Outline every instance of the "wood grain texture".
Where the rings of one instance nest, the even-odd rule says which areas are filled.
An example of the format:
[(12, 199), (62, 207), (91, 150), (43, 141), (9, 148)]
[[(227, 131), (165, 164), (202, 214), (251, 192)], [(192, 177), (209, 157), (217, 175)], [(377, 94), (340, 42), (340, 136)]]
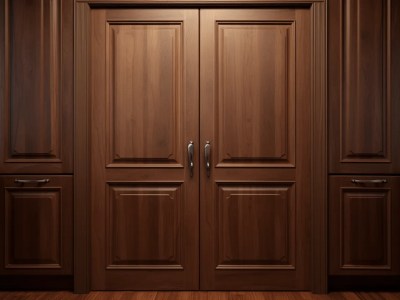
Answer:
[[(198, 93), (198, 14), (197, 10), (125, 9), (90, 9), (91, 23), (88, 31), (90, 86), (89, 98), (90, 132), (90, 176), (91, 264), (91, 288), (101, 290), (113, 289), (126, 290), (169, 290), (198, 289), (198, 199), (199, 195), (198, 178)], [(187, 160), (187, 145), (188, 141), (195, 141), (194, 162), (196, 171), (190, 176)], [(114, 141), (115, 154), (119, 153), (121, 160), (115, 159), (110, 166), (107, 145)], [(114, 122), (108, 122), (103, 119), (110, 114), (109, 103), (114, 105)], [(111, 42), (113, 34), (116, 39), (114, 51)], [(180, 164), (169, 164), (173, 159)], [(129, 81), (129, 76), (133, 76), (135, 82)]]
[[(200, 244), (201, 278), (200, 285), (202, 289), (234, 290), (247, 289), (259, 290), (268, 289), (310, 289), (310, 239), (311, 187), (309, 179), (311, 174), (311, 82), (311, 48), (311, 19), (310, 10), (281, 9), (235, 10), (224, 9), (216, 10), (209, 9), (200, 13), (201, 114), (200, 130), (202, 147), (209, 140), (211, 144), (211, 174), (208, 178), (205, 169), (201, 168), (201, 182), (200, 220), (201, 240)], [(257, 197), (264, 190), (278, 188), (280, 182), (291, 182), (297, 187), (278, 202), (266, 195)], [(279, 165), (260, 163), (260, 155), (266, 157), (287, 151), (290, 162), (296, 167), (277, 168)], [(220, 163), (223, 155), (231, 150), (246, 157), (247, 161), (229, 160), (229, 165)], [(275, 132), (283, 133), (288, 140), (282, 144), (276, 143)], [(251, 129), (260, 134), (267, 126), (263, 118), (268, 119), (270, 130), (266, 130), (259, 136), (252, 136)], [(228, 67), (225, 58), (231, 56), (238, 67)], [(290, 127), (291, 134), (296, 134), (295, 145), (290, 144), (290, 135), (285, 129)], [(264, 60), (265, 56), (278, 57), (275, 65)], [(284, 231), (287, 239), (283, 243), (278, 236)], [(277, 89), (268, 84), (268, 80), (279, 83)], [(276, 47), (268, 47), (276, 38), (278, 42)], [(288, 116), (284, 125), (281, 118), (284, 113)], [(229, 190), (236, 196), (227, 199)], [(221, 37), (228, 29), (230, 37)], [(285, 80), (279, 81), (282, 74), (289, 77)], [(200, 164), (205, 167), (205, 161), (202, 155)], [(291, 151), (297, 158), (290, 160)], [(291, 97), (297, 98), (295, 103), (290, 102)], [(236, 118), (230, 118), (229, 113), (233, 113)], [(245, 50), (251, 51), (249, 57)], [(264, 249), (262, 255), (258, 249)], [(262, 34), (262, 39), (255, 38)]]
[[(388, 184), (353, 184), (350, 176), (333, 176), (330, 180), (330, 248), (330, 275), (400, 275), (400, 268), (398, 255), (400, 242), (398, 234), (400, 223), (397, 216), (400, 212), (399, 187), (400, 179), (397, 177), (387, 176)], [(357, 176), (356, 179), (374, 179), (371, 177)]]
[(182, 129), (183, 118), (182, 113), (183, 105), (181, 89), (182, 83), (182, 55), (181, 50), (182, 22), (169, 22), (161, 24), (134, 22), (127, 24), (114, 23), (111, 19), (107, 24), (107, 46), (109, 50), (107, 59), (109, 63), (107, 67), (109, 74), (109, 116), (107, 120), (109, 128), (109, 163), (117, 167), (124, 163), (131, 163), (132, 168), (136, 163), (176, 163), (183, 164)]
[(224, 166), (228, 164), (234, 166), (238, 163), (249, 166), (253, 165), (278, 164), (290, 167), (295, 165), (295, 96), (294, 88), (295, 70), (295, 24), (290, 21), (281, 23), (264, 21), (256, 23), (237, 23), (229, 22), (218, 22), (218, 66), (218, 124), (217, 135), (215, 139), (218, 143), (218, 153), (215, 159), (219, 166)]
[(223, 270), (235, 269), (246, 270), (269, 269), (294, 269), (295, 261), (295, 193), (294, 183), (276, 182), (271, 184), (247, 185), (240, 185), (218, 184), (218, 237), (219, 249), (217, 270)]
[(27, 275), (72, 274), (72, 263), (73, 259), (72, 250), (72, 210), (73, 206), (72, 191), (72, 176), (49, 176), (50, 183), (41, 184), (31, 183), (22, 184), (14, 183), (14, 179), (38, 179), (43, 178), (36, 176), (0, 176), (1, 187), (1, 215), (4, 220), (1, 236), (5, 243), (5, 247), (1, 249), (2, 268), (0, 270), (0, 274), (17, 275)]
[(55, 299), (72, 300), (163, 300), (252, 300), (304, 300), (372, 300), (376, 299), (395, 300), (400, 299), (400, 293), (388, 292), (336, 292), (325, 295), (316, 295), (309, 292), (91, 292), (86, 295), (78, 295), (63, 291), (61, 292), (0, 292), (0, 298), (4, 300), (12, 300), (27, 299), (34, 300), (45, 299), (51, 300)]
[(394, 26), (400, 17), (395, 12), (399, 10), (397, 1), (382, 0), (378, 1), (358, 1), (334, 0), (329, 3), (329, 43), (335, 46), (336, 51), (330, 51), (329, 58), (330, 136), (329, 144), (330, 150), (330, 173), (342, 172), (349, 173), (385, 173), (398, 172), (400, 168), (400, 161), (394, 153), (400, 144), (399, 138), (395, 131), (400, 125), (397, 115), (399, 111), (398, 96), (395, 92), (396, 81), (400, 73), (400, 69), (392, 60), (400, 51), (397, 44), (393, 44), (395, 32)]
[(4, 1), (0, 9), (3, 21), (1, 31), (5, 31), (1, 41), (2, 73), (2, 79), (1, 92), (5, 100), (0, 108), (2, 117), (1, 128), (3, 144), (0, 150), (1, 161), (0, 166), (0, 172), (15, 173), (72, 173), (72, 161), (73, 137), (72, 133), (73, 119), (73, 53), (72, 49), (73, 29), (73, 0), (67, 1)]
[(108, 242), (107, 249), (109, 253), (107, 269), (142, 269), (183, 269), (181, 248), (182, 238), (182, 217), (183, 197), (181, 183), (156, 184), (112, 184), (108, 185), (107, 200), (110, 212), (107, 222)]

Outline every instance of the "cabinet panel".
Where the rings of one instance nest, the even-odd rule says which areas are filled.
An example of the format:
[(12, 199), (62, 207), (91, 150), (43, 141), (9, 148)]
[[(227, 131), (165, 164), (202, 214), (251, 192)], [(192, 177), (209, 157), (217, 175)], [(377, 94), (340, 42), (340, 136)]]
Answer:
[(1, 40), (1, 92), (2, 96), (1, 111), (1, 140), (4, 141), (0, 151), (1, 158), (0, 172), (17, 173), (72, 172), (73, 82), (73, 1), (52, 0), (48, 1), (30, 1), (26, 0), (16, 1), (5, 0), (0, 9), (1, 18), (5, 21), (0, 29), (2, 33)]
[[(0, 180), (1, 198), (1, 217), (4, 221), (1, 232), (1, 240), (5, 242), (0, 251), (2, 263), (0, 270), (0, 274), (30, 275), (35, 274), (72, 274), (72, 226), (73, 222), (72, 197), (73, 192), (71, 176), (52, 176), (48, 177), (26, 176), (2, 176)], [(45, 179), (49, 182), (34, 182)], [(15, 181), (20, 179), (21, 183)]]
[(399, 250), (399, 239), (398, 232), (400, 228), (399, 216), (400, 212), (400, 177), (381, 177), (377, 178), (361, 176), (350, 177), (342, 176), (332, 176), (330, 182), (330, 273), (334, 275), (388, 275), (399, 274), (400, 268), (398, 256)]
[(381, 0), (367, 0), (363, 1), (341, 0), (330, 1), (329, 14), (329, 39), (330, 45), (334, 45), (329, 54), (330, 114), (330, 171), (336, 173), (340, 172), (355, 173), (388, 173), (400, 170), (400, 161), (394, 154), (399, 147), (399, 138), (394, 129), (400, 126), (399, 118), (395, 116), (399, 112), (399, 95), (395, 87), (400, 73), (399, 64), (391, 59), (400, 53), (400, 47), (392, 39), (396, 33), (395, 25), (399, 18), (400, 6), (399, 1)]

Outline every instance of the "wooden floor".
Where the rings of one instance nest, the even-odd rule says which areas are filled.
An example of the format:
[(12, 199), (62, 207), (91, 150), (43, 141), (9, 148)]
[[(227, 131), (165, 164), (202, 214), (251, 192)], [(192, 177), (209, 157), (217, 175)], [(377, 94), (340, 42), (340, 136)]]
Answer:
[(308, 292), (94, 292), (84, 295), (76, 295), (69, 292), (0, 292), (0, 300), (6, 300), (13, 299), (34, 300), (54, 299), (61, 300), (80, 299), (89, 300), (275, 300), (327, 300), (331, 299), (358, 300), (378, 300), (382, 299), (395, 300), (400, 300), (400, 292), (396, 293), (376, 292), (341, 292), (331, 293), (327, 295), (314, 295)]

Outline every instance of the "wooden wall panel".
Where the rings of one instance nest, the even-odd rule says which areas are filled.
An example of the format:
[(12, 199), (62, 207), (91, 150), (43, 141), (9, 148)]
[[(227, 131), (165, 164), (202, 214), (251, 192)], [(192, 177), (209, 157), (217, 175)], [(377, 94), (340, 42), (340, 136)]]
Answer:
[(293, 166), (295, 162), (295, 135), (294, 131), (295, 117), (295, 93), (293, 84), (295, 76), (295, 24), (290, 22), (283, 22), (278, 24), (266, 22), (253, 23), (243, 22), (218, 22), (217, 28), (218, 50), (218, 81), (220, 85), (218, 103), (218, 130), (216, 142), (218, 143), (218, 162), (223, 165), (227, 163), (257, 164), (278, 163)]
[(130, 24), (122, 24), (109, 22), (108, 26), (109, 72), (109, 139), (109, 164), (115, 163), (119, 166), (123, 163), (178, 163), (183, 164), (182, 149), (182, 102), (181, 88), (182, 84), (182, 47), (181, 34), (182, 24), (176, 23), (155, 24), (142, 22)]
[(399, 137), (395, 133), (395, 129), (400, 125), (397, 116), (399, 112), (398, 95), (394, 93), (400, 70), (391, 60), (400, 52), (399, 47), (392, 43), (396, 30), (393, 25), (399, 17), (396, 13), (399, 5), (398, 1), (384, 0), (367, 0), (363, 1), (341, 0), (334, 0), (330, 2), (329, 15), (329, 42), (331, 46), (329, 54), (329, 68), (330, 138), (329, 142), (330, 156), (330, 173), (388, 173), (400, 170), (400, 161), (394, 153), (399, 146)]
[(169, 184), (165, 185), (138, 185), (126, 183), (118, 185), (112, 182), (109, 186), (108, 207), (108, 244), (107, 248), (109, 255), (107, 269), (183, 269), (180, 258), (181, 252), (181, 234), (180, 230), (182, 199), (180, 184), (173, 185)]
[(399, 238), (398, 233), (400, 229), (398, 218), (400, 212), (399, 189), (400, 181), (398, 177), (386, 177), (381, 179), (388, 181), (381, 183), (369, 182), (373, 178), (357, 177), (356, 180), (368, 180), (357, 183), (351, 182), (355, 178), (343, 176), (335, 176), (330, 179), (330, 210), (331, 214), (330, 225), (330, 273), (334, 275), (380, 275), (399, 274), (400, 268), (398, 256), (399, 246)]
[(2, 79), (1, 92), (4, 103), (0, 106), (2, 118), (0, 128), (3, 144), (0, 151), (0, 171), (10, 173), (48, 173), (71, 172), (72, 168), (73, 92), (73, 0), (30, 1), (26, 0), (16, 1), (5, 0), (1, 6), (0, 11), (4, 21), (1, 28), (4, 34), (1, 41), (2, 73)]
[(41, 183), (32, 182), (20, 183), (13, 182), (15, 179), (24, 180), (31, 180), (44, 179), (37, 176), (1, 176), (0, 181), (1, 218), (5, 221), (1, 235), (4, 245), (0, 252), (2, 254), (0, 270), (0, 274), (19, 275), (72, 274), (72, 232), (73, 228), (72, 224), (73, 218), (72, 180), (72, 176), (51, 176), (47, 178), (49, 182)]
[(248, 184), (231, 186), (225, 184), (219, 185), (219, 190), (217, 216), (218, 229), (216, 241), (218, 245), (219, 256), (218, 269), (295, 269), (294, 255), (296, 251), (295, 238), (295, 189), (293, 184), (282, 183), (282, 187), (277, 184), (252, 186)]

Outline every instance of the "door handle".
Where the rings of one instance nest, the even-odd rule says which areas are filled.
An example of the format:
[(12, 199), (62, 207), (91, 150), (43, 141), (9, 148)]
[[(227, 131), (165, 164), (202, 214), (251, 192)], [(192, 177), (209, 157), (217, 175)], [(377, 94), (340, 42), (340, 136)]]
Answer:
[(190, 173), (190, 177), (193, 177), (194, 161), (194, 145), (193, 141), (189, 141), (187, 149), (188, 153), (188, 162)]
[(16, 183), (22, 184), (27, 183), (33, 183), (40, 184), (47, 183), (51, 180), (49, 179), (44, 179), (32, 180), (16, 179), (13, 181)]
[(206, 171), (207, 177), (210, 177), (211, 165), (210, 161), (211, 157), (211, 145), (209, 141), (206, 141), (205, 148), (204, 146), (205, 157)]
[(387, 179), (379, 179), (365, 180), (355, 179), (351, 179), (352, 183), (357, 184), (380, 184), (387, 183)]

